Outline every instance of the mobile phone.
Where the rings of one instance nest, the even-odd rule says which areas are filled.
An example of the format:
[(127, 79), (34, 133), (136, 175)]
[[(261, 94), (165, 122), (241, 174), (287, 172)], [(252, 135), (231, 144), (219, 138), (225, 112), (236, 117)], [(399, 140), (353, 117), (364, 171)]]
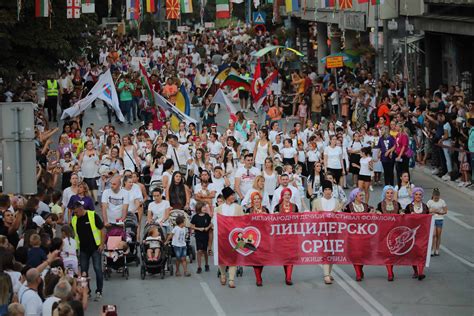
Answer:
[(106, 316), (117, 316), (117, 310), (116, 305), (103, 305), (102, 312), (103, 310), (103, 314), (104, 312)]

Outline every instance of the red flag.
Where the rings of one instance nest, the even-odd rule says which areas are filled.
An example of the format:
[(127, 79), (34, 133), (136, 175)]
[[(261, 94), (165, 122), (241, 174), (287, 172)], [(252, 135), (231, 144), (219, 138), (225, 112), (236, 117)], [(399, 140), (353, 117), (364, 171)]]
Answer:
[(367, 3), (370, 1), (368, 0), (358, 0), (358, 3), (361, 4)]
[(253, 81), (252, 80), (251, 92), (253, 99), (256, 100), (256, 97), (259, 91), (258, 86), (259, 84), (258, 79), (260, 79), (261, 75), (261, 70), (260, 59), (258, 59), (256, 68), (255, 69)]
[(180, 1), (178, 0), (166, 0), (166, 19), (170, 20), (175, 19), (179, 19), (180, 13)]
[(141, 11), (140, 13), (141, 9), (141, 1), (139, 0), (135, 0), (135, 5), (134, 18), (135, 20), (139, 20), (140, 19)]
[(260, 88), (257, 95), (254, 98), (255, 102), (256, 101), (263, 97), (265, 92), (267, 88), (278, 75), (278, 71), (275, 69), (266, 79), (262, 86)]
[(342, 9), (347, 9), (352, 8), (353, 4), (352, 6), (352, 0), (339, 0), (339, 7), (342, 11)]

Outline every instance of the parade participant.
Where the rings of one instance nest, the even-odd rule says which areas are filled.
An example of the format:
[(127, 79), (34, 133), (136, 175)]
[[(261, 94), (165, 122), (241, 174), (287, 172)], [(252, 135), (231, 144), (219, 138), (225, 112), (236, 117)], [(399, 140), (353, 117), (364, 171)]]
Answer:
[(168, 200), (172, 209), (185, 210), (189, 210), (190, 200), (190, 192), (189, 188), (185, 185), (184, 180), (182, 174), (178, 171), (173, 173), (169, 189), (166, 194), (166, 200)]
[[(403, 209), (399, 202), (396, 201), (395, 196), (395, 190), (393, 186), (388, 185), (383, 188), (381, 196), (382, 200), (377, 206), (377, 212), (384, 214), (403, 214)], [(388, 281), (394, 281), (393, 265), (389, 264), (386, 267), (388, 275)]]
[[(326, 180), (330, 181), (333, 185), (332, 186), (332, 196), (338, 200), (342, 205), (346, 205), (347, 198), (345, 193), (342, 187), (336, 183), (334, 177), (331, 173), (327, 173), (326, 175), (325, 173), (325, 180)], [(319, 197), (323, 195), (323, 189), (321, 185), (320, 187), (317, 196)]]
[(369, 188), (371, 184), (371, 176), (373, 168), (373, 163), (371, 155), (371, 147), (363, 147), (360, 152), (360, 156), (359, 163), (352, 163), (352, 166), (358, 169), (358, 188), (364, 191), (365, 202), (368, 203), (370, 197), (370, 193)]
[[(349, 196), (349, 201), (344, 210), (344, 212), (351, 213), (363, 213), (374, 212), (373, 208), (368, 205), (368, 204), (364, 202), (365, 198), (364, 195), (365, 195), (364, 191), (359, 188), (355, 188), (357, 189), (352, 190)], [(358, 264), (354, 264), (354, 269), (356, 273), (356, 281), (361, 281), (364, 277), (363, 269), (363, 265)]]
[(307, 197), (310, 199), (310, 205), (312, 205), (312, 203), (318, 196), (318, 194), (320, 190), (322, 182), (324, 181), (325, 177), (323, 170), (322, 165), (320, 162), (316, 162), (313, 169), (313, 173), (308, 177), (307, 193)]
[[(330, 181), (326, 180), (322, 184), (323, 193), (321, 197), (314, 200), (312, 207), (312, 211), (325, 212), (338, 212), (342, 211), (343, 205), (337, 199), (333, 197), (332, 192), (333, 185)], [(328, 284), (332, 284), (333, 278), (331, 275), (333, 264), (323, 264), (324, 278), (324, 283), (330, 285)]]
[(334, 176), (335, 182), (339, 183), (341, 176), (346, 174), (343, 168), (344, 163), (343, 158), (343, 153), (341, 147), (337, 147), (337, 136), (333, 134), (330, 138), (329, 146), (324, 149), (324, 163), (325, 173), (331, 172)]
[(196, 214), (192, 217), (191, 222), (191, 227), (195, 233), (196, 246), (197, 254), (197, 262), (198, 266), (196, 274), (200, 274), (202, 271), (202, 256), (204, 256), (205, 264), (205, 271), (208, 272), (209, 270), (208, 257), (209, 233), (212, 226), (212, 220), (209, 214), (210, 210), (209, 209), (210, 206), (202, 202), (197, 202), (195, 209)]
[(121, 188), (121, 177), (117, 175), (110, 180), (111, 188), (103, 191), (102, 198), (102, 218), (105, 226), (107, 227), (118, 222), (123, 222), (126, 218), (130, 199), (129, 194), (127, 191)]
[(122, 146), (120, 147), (120, 151), (119, 156), (123, 161), (125, 170), (138, 171), (140, 170), (141, 163), (136, 146), (133, 143), (130, 135), (126, 135), (122, 137)]
[(264, 168), (262, 174), (264, 178), (264, 194), (268, 195), (270, 202), (272, 201), (274, 192), (277, 186), (278, 176), (277, 172), (274, 169), (274, 164), (272, 159), (271, 158), (267, 158), (265, 159)]
[(382, 129), (382, 137), (380, 137), (377, 146), (380, 150), (379, 155), (379, 160), (381, 160), (383, 168), (384, 180), (385, 185), (389, 185), (394, 186), (394, 155), (393, 153), (395, 149), (395, 139), (390, 135), (388, 126), (384, 126)]
[(76, 241), (80, 256), (79, 259), (81, 273), (85, 273), (89, 276), (89, 263), (92, 258), (92, 263), (96, 277), (96, 294), (95, 301), (99, 300), (102, 296), (103, 279), (102, 266), (102, 260), (101, 253), (104, 248), (105, 235), (104, 224), (103, 222), (95, 212), (90, 210), (85, 210), (83, 205), (78, 201), (73, 206), (74, 216), (71, 222), (76, 237)]
[[(297, 213), (299, 210), (297, 205), (291, 202), (292, 192), (291, 188), (286, 187), (281, 190), (279, 201), (277, 205), (275, 206), (274, 213)], [(293, 265), (284, 265), (285, 277), (285, 283), (289, 286), (294, 285), (291, 279), (292, 277)], [(275, 200), (276, 195), (274, 195)]]
[(257, 176), (261, 174), (261, 171), (257, 168), (253, 166), (253, 156), (254, 155), (250, 154), (245, 155), (244, 166), (237, 169), (235, 176), (234, 188), (238, 195), (241, 201), (245, 196), (249, 190), (251, 190), (253, 183)]
[(433, 216), (435, 221), (435, 230), (433, 236), (432, 250), (431, 255), (434, 256), (439, 256), (439, 251), (441, 240), (442, 229), (444, 220), (444, 216), (446, 215), (448, 211), (446, 203), (443, 199), (440, 198), (440, 190), (436, 187), (433, 191), (431, 199), (427, 203), (430, 212)]
[(259, 139), (256, 143), (253, 152), (255, 156), (255, 165), (258, 169), (262, 170), (262, 169), (267, 158), (273, 155), (271, 144), (268, 138), (268, 130), (266, 129), (261, 129), (259, 132)]
[[(123, 190), (127, 191), (129, 197), (128, 204), (128, 208), (127, 212), (134, 214), (137, 218), (140, 224), (143, 213), (142, 205), (143, 201), (143, 196), (141, 191), (138, 185), (134, 184), (131, 176), (123, 176)], [(138, 230), (137, 235), (137, 239), (140, 239), (140, 230)]]
[[(405, 210), (405, 213), (410, 214), (429, 214), (430, 210), (428, 206), (423, 202), (424, 193), (423, 189), (419, 187), (415, 187), (412, 191), (412, 203), (408, 204)], [(417, 278), (421, 281), (426, 277), (423, 272), (424, 270), (424, 264), (419, 264), (413, 266), (414, 273), (412, 278)]]
[(362, 142), (360, 140), (360, 133), (356, 132), (355, 132), (353, 136), (353, 139), (351, 144), (347, 149), (347, 151), (349, 155), (349, 160), (350, 164), (349, 167), (349, 171), (352, 175), (352, 180), (354, 189), (358, 184), (358, 177), (360, 170), (361, 149), (363, 148)]
[(100, 161), (99, 154), (95, 148), (92, 141), (87, 141), (85, 144), (85, 150), (80, 154), (79, 159), (79, 164), (81, 167), (81, 171), (84, 178), (84, 182), (88, 185), (89, 190), (91, 191), (94, 202), (98, 202), (98, 188), (97, 181), (99, 178), (99, 167)]
[(72, 213), (68, 207), (69, 203), (70, 200), (72, 196), (77, 194), (78, 192), (79, 177), (78, 174), (73, 172), (70, 179), (71, 186), (63, 190), (62, 201), (61, 205), (64, 209), (64, 218), (63, 222), (65, 223), (69, 223), (72, 216)]
[(395, 157), (397, 176), (400, 178), (403, 172), (409, 172), (409, 161), (413, 153), (409, 146), (409, 137), (407, 133), (407, 129), (400, 123), (396, 125), (397, 135), (395, 141), (395, 147), (396, 159)]
[[(250, 196), (251, 205), (245, 212), (249, 214), (262, 214), (269, 213), (268, 209), (264, 206), (262, 204), (262, 196), (259, 191), (254, 191)], [(256, 285), (260, 288), (263, 284), (262, 276), (263, 266), (253, 266), (256, 279)]]
[(169, 221), (168, 221), (170, 213), (173, 210), (170, 206), (169, 201), (163, 199), (163, 194), (162, 189), (157, 188), (152, 191), (152, 195), (153, 201), (148, 205), (147, 222), (149, 224), (157, 223), (161, 226), (164, 234), (166, 237), (171, 231)]
[(270, 208), (270, 212), (275, 212), (276, 206), (280, 203), (281, 197), (281, 193), (282, 193), (284, 189), (289, 189), (291, 191), (290, 198), (290, 202), (296, 205), (298, 209), (298, 210), (302, 210), (302, 206), (301, 208), (302, 202), (301, 197), (297, 188), (292, 185), (290, 185), (290, 176), (285, 173), (280, 176), (280, 186), (275, 190), (273, 194), (272, 203)]
[[(226, 201), (215, 209), (215, 213), (226, 216), (240, 216), (244, 214), (242, 207), (235, 202), (235, 192), (229, 187), (225, 187), (222, 191), (223, 198)], [(236, 266), (228, 266), (229, 278), (229, 288), (235, 288), (235, 283), (234, 281), (237, 268)], [(220, 277), (221, 284), (225, 285), (227, 281), (226, 276), (226, 267), (221, 265), (220, 264), (219, 269), (221, 274)]]
[(210, 214), (212, 217), (213, 201), (218, 191), (215, 191), (210, 188), (210, 184), (209, 182), (211, 178), (210, 172), (204, 169), (200, 174), (200, 183), (197, 183), (194, 188), (194, 199), (198, 202), (206, 203), (209, 207)]
[(403, 172), (401, 175), (399, 182), (399, 185), (395, 186), (394, 191), (395, 189), (395, 198), (400, 204), (402, 208), (403, 209), (407, 209), (406, 208), (411, 201), (412, 203), (412, 192), (415, 185), (410, 182), (410, 176), (408, 172)]
[(94, 210), (95, 208), (94, 203), (90, 195), (89, 190), (87, 183), (85, 181), (78, 183), (78, 189), (77, 194), (76, 194), (72, 196), (71, 197), (67, 206), (70, 210), (75, 203), (75, 202), (79, 201), (83, 203), (85, 209), (90, 210)]
[(248, 190), (245, 196), (241, 202), (241, 204), (244, 208), (245, 209), (249, 207), (251, 203), (251, 195), (255, 192), (259, 192), (262, 198), (262, 203), (265, 207), (269, 208), (270, 206), (270, 200), (268, 196), (264, 191), (265, 185), (265, 180), (264, 176), (260, 175), (258, 175), (253, 182), (252, 189)]

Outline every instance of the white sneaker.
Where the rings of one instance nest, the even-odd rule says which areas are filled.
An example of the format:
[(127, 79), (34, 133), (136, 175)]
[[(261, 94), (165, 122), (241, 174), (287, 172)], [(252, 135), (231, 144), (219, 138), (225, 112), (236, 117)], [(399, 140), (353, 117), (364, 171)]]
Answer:
[(462, 182), (462, 180), (463, 179), (459, 178), (454, 181), (458, 183)]
[(431, 173), (432, 174), (434, 175), (438, 173), (440, 171), (436, 168), (432, 170)]
[(464, 182), (460, 182), (456, 185), (459, 187), (461, 187), (465, 186), (466, 183)]
[(441, 179), (445, 181), (451, 180), (450, 179), (450, 175), (448, 174), (446, 174), (442, 176)]

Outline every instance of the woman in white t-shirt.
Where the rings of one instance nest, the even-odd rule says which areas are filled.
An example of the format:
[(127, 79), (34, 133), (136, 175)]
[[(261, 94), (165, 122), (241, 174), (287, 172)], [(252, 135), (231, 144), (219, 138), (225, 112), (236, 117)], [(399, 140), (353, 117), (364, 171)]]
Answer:
[(432, 250), (431, 256), (439, 256), (439, 249), (440, 247), (442, 230), (444, 218), (448, 211), (446, 203), (443, 199), (440, 198), (440, 192), (438, 188), (433, 189), (432, 197), (427, 203), (429, 210), (430, 214), (434, 214), (433, 215), (435, 222), (435, 230), (433, 235)]
[(267, 194), (270, 200), (271, 201), (273, 197), (273, 194), (277, 186), (278, 177), (277, 173), (274, 169), (274, 167), (273, 160), (270, 158), (266, 158), (265, 161), (264, 168), (262, 174), (265, 180), (264, 187), (264, 193)]
[(255, 164), (258, 169), (262, 170), (262, 169), (267, 158), (268, 157), (272, 155), (272, 147), (268, 138), (268, 131), (265, 129), (263, 129), (259, 131), (259, 139), (255, 146), (254, 150)]
[(294, 165), (297, 163), (298, 159), (297, 150), (293, 147), (292, 140), (290, 139), (285, 139), (284, 142), (284, 146), (285, 147), (280, 150), (280, 154), (281, 154), (283, 159), (283, 163), (286, 164)]
[(401, 175), (400, 180), (400, 184), (396, 186), (395, 187), (395, 199), (399, 202), (402, 207), (402, 209), (405, 209), (412, 201), (412, 191), (415, 186), (415, 185), (410, 182), (410, 176), (408, 172), (403, 172)]
[(329, 172), (333, 175), (337, 183), (339, 183), (341, 176), (346, 173), (343, 169), (343, 155), (341, 147), (337, 147), (337, 137), (334, 135), (330, 137), (330, 141), (329, 145), (324, 150), (324, 161), (325, 173)]
[(171, 232), (170, 226), (168, 220), (171, 210), (172, 210), (168, 201), (163, 199), (163, 191), (159, 188), (153, 190), (152, 194), (153, 200), (148, 206), (147, 223), (150, 224), (156, 223), (161, 225), (164, 234), (167, 235)]
[(368, 203), (370, 197), (370, 193), (369, 189), (371, 182), (371, 176), (373, 168), (373, 163), (371, 155), (371, 147), (363, 147), (360, 152), (360, 157), (359, 164), (352, 163), (352, 167), (357, 168), (358, 170), (358, 188), (364, 191), (365, 197), (365, 203)]

